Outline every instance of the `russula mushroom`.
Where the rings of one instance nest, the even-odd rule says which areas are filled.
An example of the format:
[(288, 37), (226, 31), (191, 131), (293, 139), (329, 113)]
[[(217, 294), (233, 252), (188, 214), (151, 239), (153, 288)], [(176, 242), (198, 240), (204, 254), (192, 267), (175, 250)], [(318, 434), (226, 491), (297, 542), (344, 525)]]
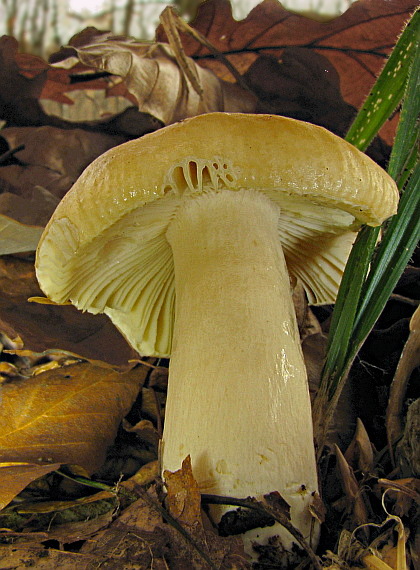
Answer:
[[(349, 250), (360, 224), (377, 225), (396, 211), (398, 192), (392, 179), (368, 157), (343, 140), (320, 127), (280, 116), (212, 113), (185, 120), (108, 151), (89, 166), (57, 208), (38, 245), (36, 267), (39, 283), (47, 296), (60, 304), (69, 300), (81, 310), (106, 314), (141, 355), (171, 356), (168, 393), (162, 449), (162, 468), (175, 471), (188, 454), (202, 492), (239, 497), (257, 496), (277, 490), (291, 506), (291, 522), (309, 539), (312, 522), (308, 506), (317, 487), (310, 400), (291, 295), (290, 274), (301, 280), (311, 303), (333, 303)], [(279, 528), (270, 527), (268, 534), (278, 534)], [(261, 529), (254, 531), (253, 538), (261, 536)]]

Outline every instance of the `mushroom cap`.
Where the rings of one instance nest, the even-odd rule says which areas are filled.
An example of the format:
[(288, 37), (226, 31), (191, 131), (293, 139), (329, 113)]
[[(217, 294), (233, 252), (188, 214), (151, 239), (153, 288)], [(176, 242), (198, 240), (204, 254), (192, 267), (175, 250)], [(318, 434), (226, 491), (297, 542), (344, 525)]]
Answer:
[(105, 312), (134, 347), (143, 355), (170, 356), (175, 296), (172, 251), (165, 236), (168, 225), (183, 201), (207, 192), (247, 189), (261, 192), (280, 206), (279, 237), (282, 244), (289, 272), (301, 281), (312, 304), (334, 303), (346, 260), (357, 230), (363, 224), (378, 225), (397, 211), (398, 193), (395, 183), (378, 165), (350, 144), (321, 127), (292, 119), (270, 115), (208, 113), (180, 122), (111, 149), (91, 163), (60, 203), (44, 231), (37, 250), (36, 271), (41, 288), (48, 297), (58, 303), (70, 301), (80, 309), (95, 313)]

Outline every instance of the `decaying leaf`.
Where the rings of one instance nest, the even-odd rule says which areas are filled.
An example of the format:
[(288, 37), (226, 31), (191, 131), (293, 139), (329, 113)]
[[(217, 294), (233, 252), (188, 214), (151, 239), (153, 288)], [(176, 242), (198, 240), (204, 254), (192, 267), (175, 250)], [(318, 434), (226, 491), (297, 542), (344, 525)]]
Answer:
[(370, 473), (373, 471), (374, 461), (373, 449), (366, 430), (362, 422), (359, 417), (357, 420), (356, 429), (354, 436), (344, 455), (346, 460), (354, 469), (358, 469), (364, 473)]
[(98, 156), (114, 146), (128, 140), (124, 137), (89, 131), (78, 128), (71, 129), (63, 129), (47, 126), (38, 127), (14, 127), (6, 128), (1, 131), (2, 136), (8, 143), (10, 148), (23, 147), (15, 156), (19, 159), (19, 164), (14, 164), (0, 169), (0, 179), (11, 184), (20, 190), (19, 194), (23, 197), (30, 197), (34, 187), (39, 186), (46, 189), (59, 201), (85, 168)]
[[(39, 57), (30, 54), (18, 52), (18, 42), (14, 37), (4, 36), (0, 39), (0, 118), (10, 127), (52, 126), (59, 129), (70, 130), (78, 128), (93, 132), (98, 132), (131, 138), (140, 136), (147, 132), (155, 130), (162, 126), (153, 117), (132, 107), (112, 117), (105, 117), (97, 121), (84, 121), (72, 122), (45, 112), (39, 101), (43, 99), (51, 99), (57, 102), (71, 105), (75, 103), (65, 93), (87, 87), (84, 81), (81, 88), (79, 83), (75, 82), (67, 70), (54, 68)], [(108, 78), (91, 79), (87, 88), (105, 90), (110, 94), (119, 95), (118, 85), (113, 91)], [(83, 73), (90, 70), (80, 65), (73, 69), (76, 73)]]
[(126, 480), (121, 483), (121, 486), (130, 491), (134, 491), (138, 486), (143, 486), (151, 484), (154, 481), (160, 476), (160, 468), (158, 460), (154, 460), (142, 466), (133, 476)]
[(341, 481), (347, 500), (347, 509), (349, 513), (351, 513), (354, 526), (362, 525), (367, 523), (369, 519), (367, 509), (362, 492), (352, 469), (347, 462), (344, 456), (337, 445), (334, 445), (337, 459), (337, 462), (341, 477)]
[(102, 361), (126, 368), (129, 367), (128, 361), (138, 355), (126, 342), (108, 319), (102, 315), (83, 314), (72, 306), (58, 306), (29, 303), (28, 298), (42, 295), (37, 282), (34, 270), (33, 261), (4, 256), (0, 261), (0, 330), (13, 339), (19, 336), (22, 340), (25, 348), (38, 352), (43, 352), (47, 349), (60, 349), (88, 359)]
[(33, 463), (22, 461), (6, 461), (0, 463), (0, 511), (4, 508), (28, 485), (35, 480), (59, 468), (61, 463), (51, 463), (45, 464)]
[(198, 485), (193, 476), (190, 457), (188, 456), (183, 462), (181, 469), (175, 472), (165, 471), (164, 476), (167, 489), (167, 495), (166, 502), (170, 514), (182, 524), (193, 527), (201, 520), (201, 497)]
[(18, 43), (15, 38), (4, 36), (0, 38), (0, 91), (0, 117), (10, 125), (16, 124), (14, 118), (19, 116), (21, 125), (47, 124), (47, 117), (38, 101), (46, 76), (48, 64), (40, 58), (33, 58), (29, 56), (30, 60), (36, 62), (37, 72), (29, 75), (20, 72), (20, 68), (24, 68), (27, 58), (21, 57), (18, 63)]
[(111, 568), (135, 566), (139, 568), (150, 568), (159, 563), (166, 553), (168, 538), (164, 523), (158, 509), (159, 502), (153, 489), (144, 492), (140, 498), (123, 511), (117, 519), (106, 529), (94, 535), (84, 545), (81, 550), (81, 554), (91, 557), (99, 564)]
[(12, 155), (14, 159), (0, 164), (0, 255), (32, 251), (36, 249), (42, 230), (58, 203), (88, 164), (95, 158), (110, 148), (125, 141), (124, 137), (92, 132), (80, 129), (65, 130), (47, 126), (40, 127), (14, 127), (2, 129), (2, 139), (10, 149), (21, 149)]
[[(319, 110), (329, 116), (328, 123), (343, 123), (342, 113), (350, 120), (348, 106), (359, 108), (362, 103), (409, 16), (417, 7), (416, 0), (361, 0), (353, 4), (345, 13), (331, 21), (321, 22), (287, 11), (278, 1), (265, 0), (256, 6), (244, 20), (238, 21), (233, 18), (231, 6), (228, 0), (208, 0), (199, 6), (193, 25), (216, 49), (228, 59), (241, 75), (250, 74), (249, 82), (261, 101), (272, 105), (272, 111), (278, 114), (288, 114), (293, 110), (291, 106), (300, 113), (311, 113), (310, 108), (315, 100), (324, 101)], [(208, 48), (202, 45), (189, 35), (182, 33), (181, 38), (185, 53), (202, 66), (212, 70), (219, 78), (229, 81), (235, 80), (222, 61), (211, 54)], [(338, 74), (340, 90), (344, 105), (337, 102), (335, 80), (330, 79), (331, 74)], [(395, 125), (395, 120), (382, 131), (389, 144)], [(168, 41), (162, 26), (156, 36), (158, 42)], [(315, 79), (311, 71), (312, 66), (320, 72)], [(323, 117), (318, 117), (317, 124), (324, 124)], [(330, 62), (322, 69), (322, 60)], [(275, 84), (276, 88), (271, 89), (271, 79)], [(338, 112), (332, 113), (329, 105)], [(283, 57), (290, 59), (284, 63)]]
[(56, 549), (45, 549), (45, 546), (39, 541), (34, 541), (28, 544), (12, 544), (0, 545), (0, 558), (4, 567), (15, 569), (32, 567), (38, 570), (45, 570), (73, 568), (80, 570), (90, 570), (97, 561), (93, 557), (85, 556), (76, 552), (64, 551)]
[(183, 535), (173, 524), (169, 527), (172, 543), (176, 551), (174, 559), (174, 568), (184, 568), (187, 563), (194, 568), (206, 570), (210, 567), (225, 569), (229, 568), (246, 569), (251, 567), (247, 557), (244, 553), (242, 539), (233, 536), (227, 537), (217, 536), (216, 531), (209, 531), (204, 529), (201, 513), (201, 497), (198, 485), (193, 476), (190, 457), (188, 455), (184, 460), (180, 469), (174, 472), (165, 471), (164, 475), (167, 491), (166, 505), (169, 513), (183, 529)]
[(71, 39), (68, 45), (50, 59), (54, 64), (68, 68), (77, 63), (121, 77), (129, 93), (134, 96), (141, 111), (152, 115), (167, 125), (185, 118), (213, 111), (232, 111), (252, 112), (255, 108), (256, 97), (234, 85), (218, 78), (210, 71), (198, 65), (191, 59), (187, 58), (189, 68), (194, 70), (201, 91), (197, 93), (197, 88), (192, 84), (185, 71), (185, 67), (170, 45), (166, 43), (153, 44), (113, 35), (108, 32), (102, 33), (94, 28), (88, 28)]
[(141, 369), (121, 373), (84, 363), (78, 363), (46, 372), (31, 378), (12, 381), (2, 386), (2, 413), (0, 419), (0, 461), (8, 461), (69, 463), (83, 466), (87, 471), (92, 473), (100, 467), (104, 460), (107, 448), (113, 443), (119, 423), (129, 410), (137, 395), (140, 386), (144, 380), (144, 375)]

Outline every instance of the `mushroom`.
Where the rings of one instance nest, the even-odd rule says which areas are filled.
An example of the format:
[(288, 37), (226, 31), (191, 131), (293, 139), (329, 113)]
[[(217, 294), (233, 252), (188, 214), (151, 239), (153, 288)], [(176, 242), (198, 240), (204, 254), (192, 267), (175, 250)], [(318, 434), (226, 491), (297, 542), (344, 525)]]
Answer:
[[(313, 522), (308, 507), (318, 487), (308, 386), (291, 295), (290, 275), (302, 282), (311, 304), (333, 303), (355, 233), (362, 224), (377, 225), (396, 211), (398, 192), (392, 179), (374, 162), (346, 142), (322, 128), (301, 121), (270, 115), (211, 113), (191, 118), (110, 150), (91, 163), (58, 206), (39, 243), (36, 264), (37, 278), (45, 294), (58, 304), (70, 301), (81, 310), (107, 314), (133, 347), (143, 355), (171, 357), (161, 461), (163, 469), (177, 470), (187, 455), (191, 457), (194, 475), (203, 493), (254, 498), (277, 489), (290, 505), (292, 523), (309, 539)], [(280, 534), (287, 549), (292, 545), (291, 535), (277, 527), (268, 528), (269, 535)], [(251, 538), (263, 540), (263, 530), (251, 531)]]

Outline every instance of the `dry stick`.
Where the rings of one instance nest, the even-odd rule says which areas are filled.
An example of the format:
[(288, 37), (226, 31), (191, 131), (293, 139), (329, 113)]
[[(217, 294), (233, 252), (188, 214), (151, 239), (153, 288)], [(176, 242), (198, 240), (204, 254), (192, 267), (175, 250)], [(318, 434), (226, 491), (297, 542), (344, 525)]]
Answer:
[(25, 149), (25, 145), (21, 144), (15, 148), (9, 150), (0, 155), (0, 164), (4, 163), (12, 157), (18, 152)]
[(230, 497), (207, 494), (202, 494), (201, 497), (203, 503), (210, 504), (217, 504), (235, 506), (251, 509), (262, 515), (271, 517), (288, 531), (296, 540), (301, 547), (305, 550), (312, 562), (316, 570), (322, 570), (322, 567), (317, 556), (311, 547), (307, 542), (300, 531), (291, 523), (287, 516), (276, 512), (260, 503), (247, 499), (241, 499)]
[[(162, 13), (160, 17), (161, 22), (168, 36), (169, 42), (172, 48), (176, 51), (175, 47), (171, 42), (171, 38), (170, 34), (176, 34), (177, 42), (180, 42), (177, 45), (181, 51), (180, 55), (185, 59), (185, 53), (183, 49), (180, 37), (177, 29), (191, 36), (199, 43), (207, 48), (214, 57), (222, 62), (232, 75), (240, 87), (249, 92), (255, 95), (251, 88), (246, 83), (239, 72), (231, 63), (226, 56), (211, 44), (206, 37), (192, 27), (180, 17), (172, 7), (168, 6)], [(186, 70), (185, 71), (191, 82), (191, 80)]]
[(169, 44), (173, 50), (178, 63), (191, 83), (194, 89), (199, 96), (202, 97), (203, 91), (197, 71), (185, 54), (178, 31), (181, 27), (177, 22), (180, 18), (170, 6), (164, 9), (160, 16), (161, 23), (169, 40)]

